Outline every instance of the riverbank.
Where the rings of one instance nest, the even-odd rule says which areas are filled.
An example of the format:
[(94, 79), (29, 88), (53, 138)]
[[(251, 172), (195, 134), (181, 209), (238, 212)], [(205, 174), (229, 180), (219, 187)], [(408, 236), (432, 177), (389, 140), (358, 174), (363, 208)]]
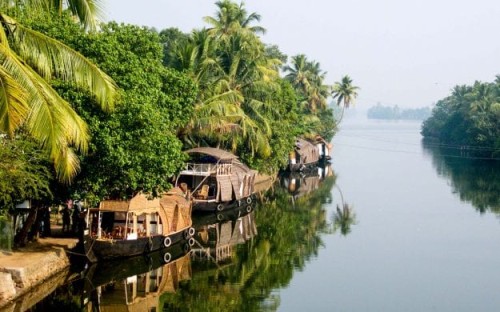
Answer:
[[(17, 300), (29, 292), (31, 298), (33, 293), (31, 290), (69, 267), (70, 263), (66, 250), (70, 249), (76, 246), (77, 238), (53, 237), (47, 238), (39, 238), (37, 242), (33, 242), (24, 247), (11, 252), (4, 251), (0, 251), (0, 309), (4, 310), (5, 306), (10, 306)], [(28, 308), (30, 307), (23, 304), (24, 307)], [(48, 293), (42, 292), (46, 295)]]

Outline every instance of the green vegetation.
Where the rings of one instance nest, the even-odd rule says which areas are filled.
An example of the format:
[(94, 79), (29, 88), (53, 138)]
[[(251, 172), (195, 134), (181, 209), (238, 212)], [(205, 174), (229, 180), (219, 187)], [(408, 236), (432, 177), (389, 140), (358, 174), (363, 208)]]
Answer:
[(14, 140), (6, 137), (0, 137), (0, 204), (5, 210), (0, 210), (0, 214), (14, 208), (15, 204), (24, 199), (41, 200), (51, 198), (50, 183), (52, 176), (49, 170), (48, 159), (44, 153), (38, 149), (37, 144), (24, 136), (19, 135)]
[(431, 108), (427, 107), (418, 108), (412, 109), (400, 109), (398, 105), (390, 106), (384, 106), (379, 103), (377, 105), (372, 107), (368, 109), (367, 113), (367, 117), (370, 119), (398, 120), (424, 120), (430, 117), (431, 113)]
[(500, 76), (497, 76), (496, 80), (491, 83), (476, 82), (471, 86), (464, 85), (455, 87), (450, 95), (438, 102), (432, 112), (432, 116), (428, 119), (424, 121), (421, 132), (425, 139), (436, 140), (444, 144), (456, 146), (468, 151), (473, 155), (478, 156), (492, 158), (498, 158), (500, 155)]
[[(104, 198), (125, 198), (139, 191), (157, 194), (171, 186), (171, 179), (183, 166), (186, 156), (182, 151), (193, 146), (213, 146), (232, 151), (251, 167), (265, 173), (274, 174), (286, 166), (288, 153), (293, 150), (296, 137), (315, 138), (318, 134), (331, 141), (338, 123), (327, 104), (333, 88), (324, 83), (326, 74), (317, 63), (302, 54), (288, 58), (277, 46), (264, 44), (259, 36), (265, 32), (257, 13), (248, 13), (243, 5), (226, 0), (216, 2), (218, 9), (215, 15), (205, 17), (206, 27), (186, 34), (174, 28), (158, 31), (144, 27), (114, 23), (98, 24), (100, 0), (32, 1), (3, 2), (0, 6), (0, 56), (0, 134), (5, 150), (0, 156), (9, 165), (16, 163), (17, 175), (8, 175), (9, 167), (3, 166), (1, 211), (5, 211), (24, 199), (44, 200), (53, 196), (52, 203), (59, 204), (69, 198), (86, 200), (88, 204), (94, 205)], [(348, 76), (349, 92), (338, 99), (346, 108), (357, 95)], [(34, 154), (42, 161), (32, 162), (17, 156)], [(36, 206), (30, 215), (30, 221), (36, 214)], [(29, 182), (22, 182), (21, 177), (29, 176)]]
[[(46, 150), (54, 164), (57, 176), (61, 181), (68, 182), (76, 175), (79, 166), (77, 156), (73, 149), (75, 148), (83, 153), (87, 151), (89, 137), (86, 124), (76, 113), (68, 102), (62, 99), (50, 85), (50, 80), (56, 77), (62, 79), (90, 92), (95, 97), (95, 103), (105, 110), (110, 112), (114, 105), (115, 84), (108, 76), (87, 59), (59, 41), (26, 27), (7, 14), (18, 14), (20, 18), (30, 15), (32, 16), (59, 10), (63, 1), (55, 1), (59, 4), (53, 7), (54, 1), (3, 1), (0, 7), (0, 78), (1, 82), (0, 97), (0, 131), (13, 138), (17, 130), (24, 128)], [(84, 24), (89, 26), (95, 12), (93, 4), (82, 10), (82, 2), (95, 2), (91, 1), (75, 0), (68, 3)]]
[(333, 86), (331, 91), (334, 99), (336, 99), (338, 106), (342, 107), (340, 119), (336, 123), (339, 124), (343, 117), (345, 108), (349, 108), (350, 104), (354, 104), (354, 101), (357, 96), (357, 91), (359, 87), (353, 85), (350, 77), (346, 75), (342, 78), (340, 82), (336, 82)]

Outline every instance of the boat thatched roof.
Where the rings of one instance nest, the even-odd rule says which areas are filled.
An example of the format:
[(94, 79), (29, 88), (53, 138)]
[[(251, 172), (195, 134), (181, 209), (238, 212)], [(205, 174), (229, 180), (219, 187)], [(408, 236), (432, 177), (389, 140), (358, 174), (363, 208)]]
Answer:
[(155, 210), (159, 209), (160, 205), (159, 199), (155, 199), (149, 200), (147, 196), (143, 193), (139, 193), (130, 200), (105, 200), (101, 201), (99, 209), (102, 211), (121, 212), (134, 212), (138, 214), (143, 213), (149, 212), (151, 210)]
[(194, 148), (186, 151), (186, 153), (191, 154), (197, 153), (211, 156), (220, 160), (230, 160), (237, 159), (238, 157), (231, 153), (221, 149), (209, 147), (197, 147), (199, 148)]

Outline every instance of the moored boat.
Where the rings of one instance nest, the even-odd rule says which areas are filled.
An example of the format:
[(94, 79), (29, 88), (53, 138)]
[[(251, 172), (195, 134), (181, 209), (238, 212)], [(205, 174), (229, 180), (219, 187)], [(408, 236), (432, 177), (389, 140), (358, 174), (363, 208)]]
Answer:
[(174, 244), (182, 242), (188, 245), (194, 243), (193, 235), (196, 231), (192, 228), (191, 211), (191, 204), (181, 189), (175, 188), (161, 196), (161, 198), (150, 199), (144, 194), (140, 193), (129, 200), (103, 200), (98, 209), (89, 209), (86, 222), (88, 226), (83, 232), (83, 248), (86, 256), (92, 261), (133, 256), (147, 253), (164, 248), (168, 248)]
[(193, 211), (221, 211), (231, 207), (251, 204), (253, 199), (255, 178), (258, 171), (252, 170), (238, 160), (237, 156), (229, 152), (220, 149), (207, 147), (191, 149), (187, 151), (191, 158), (184, 169), (179, 174), (176, 180), (176, 186), (191, 194), (193, 205)]
[(292, 172), (299, 171), (304, 171), (313, 168), (320, 162), (327, 162), (332, 158), (330, 157), (332, 145), (327, 143), (322, 137), (318, 136), (313, 140), (308, 140), (300, 138), (296, 140), (295, 145), (294, 151), (290, 152), (289, 156), (288, 165), (288, 170)]

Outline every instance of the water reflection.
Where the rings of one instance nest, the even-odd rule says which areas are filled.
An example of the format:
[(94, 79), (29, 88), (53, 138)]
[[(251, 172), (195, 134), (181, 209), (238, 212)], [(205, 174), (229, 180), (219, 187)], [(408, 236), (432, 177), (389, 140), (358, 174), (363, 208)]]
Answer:
[[(335, 183), (335, 176), (331, 170), (327, 173), (323, 170), (326, 174), (295, 177), (295, 189), (291, 192), (290, 187), (276, 187), (268, 194), (264, 203), (257, 204), (254, 211), (239, 217), (234, 221), (225, 220), (211, 225), (204, 225), (199, 232), (208, 237), (202, 245), (211, 247), (210, 259), (206, 256), (195, 256), (192, 263), (193, 276), (191, 282), (180, 285), (179, 292), (166, 294), (162, 298), (164, 302), (164, 310), (187, 311), (218, 311), (222, 309), (229, 311), (275, 311), (280, 303), (280, 297), (274, 290), (288, 286), (296, 270), (303, 270), (310, 259), (316, 257), (322, 244), (322, 234), (331, 232), (331, 225), (327, 217), (326, 203), (332, 202), (332, 188)], [(231, 253), (216, 252), (218, 245), (221, 251), (227, 245), (231, 246)], [(231, 254), (231, 258), (225, 258), (225, 254)], [(200, 224), (196, 217), (193, 222)], [(289, 180), (286, 185), (292, 185)]]
[(462, 201), (469, 202), (481, 213), (489, 211), (500, 215), (500, 162), (475, 159), (469, 155), (458, 149), (440, 147), (427, 143), (423, 143), (424, 151), (432, 157), (432, 162), (438, 174), (449, 180), (452, 188), (453, 193), (457, 193)]
[[(221, 311), (274, 311), (280, 306), (280, 297), (276, 290), (288, 286), (296, 271), (303, 270), (311, 259), (316, 257), (323, 243), (322, 236), (332, 233), (332, 223), (328, 216), (333, 210), (333, 189), (336, 177), (330, 167), (322, 168), (313, 174), (289, 177), (295, 181), (280, 179), (285, 188), (278, 185), (271, 189), (263, 202), (222, 212), (193, 216), (193, 226), (197, 229), (196, 243), (188, 253), (180, 248), (176, 254), (157, 253), (125, 260), (99, 263), (83, 272), (80, 281), (61, 288), (42, 302), (39, 311), (60, 310), (55, 302), (65, 302), (61, 310), (100, 310), (121, 309), (131, 311), (140, 307), (146, 311)], [(353, 214), (348, 206), (349, 214), (341, 209), (342, 220), (352, 220)], [(339, 231), (347, 233), (351, 221), (345, 221)], [(288, 187), (295, 184), (293, 191)]]
[[(233, 258), (234, 248), (236, 245), (244, 243), (257, 235), (257, 228), (255, 222), (255, 218), (252, 205), (248, 205), (229, 210), (225, 212), (216, 214), (211, 214), (207, 216), (199, 216), (195, 224), (196, 232), (196, 240), (197, 244), (192, 249), (192, 256), (197, 259), (213, 261), (218, 264), (229, 261)], [(219, 221), (212, 223), (213, 216)], [(210, 222), (205, 225), (204, 222)], [(236, 215), (238, 217), (233, 219)]]
[(347, 236), (351, 231), (351, 226), (356, 224), (356, 215), (352, 207), (347, 203), (343, 203), (341, 208), (338, 204), (336, 207), (336, 211), (333, 217), (333, 229), (335, 233), (339, 229), (342, 236)]
[[(177, 290), (181, 281), (185, 281), (191, 279), (191, 266), (189, 253), (165, 264), (163, 260), (165, 254), (160, 252), (150, 257), (139, 257), (118, 262), (109, 262), (93, 267), (85, 279), (85, 287), (87, 296), (83, 297), (82, 306), (88, 311), (160, 311), (160, 295)], [(133, 270), (135, 274), (131, 274)]]
[(332, 216), (333, 222), (333, 234), (339, 230), (340, 230), (340, 234), (344, 236), (348, 235), (351, 231), (351, 226), (357, 223), (356, 219), (356, 215), (352, 206), (345, 202), (343, 194), (341, 188), (337, 185), (335, 185), (336, 189), (337, 189), (340, 196), (341, 203), (336, 205), (336, 209)]
[(323, 166), (319, 166), (307, 171), (303, 172), (287, 172), (281, 175), (280, 179), (280, 183), (282, 187), (288, 190), (291, 199), (293, 203), (299, 198), (304, 196), (318, 189), (321, 183), (325, 178), (334, 176), (334, 172), (329, 164)]

